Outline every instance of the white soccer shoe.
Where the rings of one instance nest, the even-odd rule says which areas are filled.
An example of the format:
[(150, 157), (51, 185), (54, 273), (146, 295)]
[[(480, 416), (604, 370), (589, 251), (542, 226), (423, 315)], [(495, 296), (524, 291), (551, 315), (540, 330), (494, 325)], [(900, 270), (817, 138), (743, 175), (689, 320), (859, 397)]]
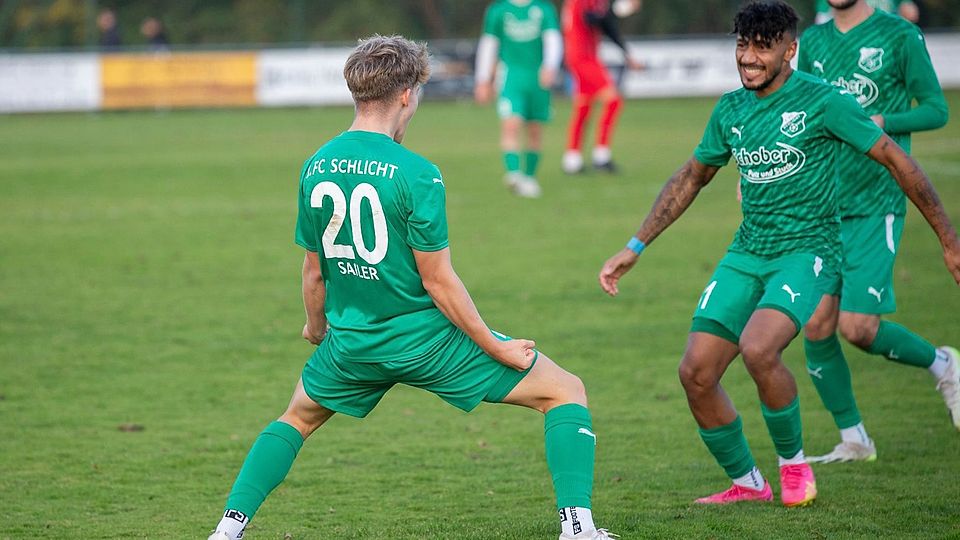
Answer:
[(209, 536), (207, 540), (233, 540), (226, 532), (222, 531), (216, 531)]
[(960, 431), (960, 351), (952, 347), (943, 346), (937, 350), (944, 352), (949, 357), (948, 366), (942, 377), (938, 381), (936, 387), (943, 397), (953, 424)]
[(857, 461), (862, 461), (871, 462), (877, 460), (877, 454), (875, 446), (872, 440), (868, 440), (868, 444), (863, 444), (851, 441), (844, 441), (836, 445), (834, 449), (829, 453), (821, 456), (807, 456), (806, 459), (808, 463), (839, 463)]
[(571, 175), (578, 174), (584, 172), (584, 162), (580, 152), (572, 150), (566, 150), (562, 158), (561, 167), (564, 173)]
[(536, 179), (532, 177), (518, 173), (508, 173), (505, 177), (505, 183), (509, 190), (520, 197), (529, 198), (538, 198), (543, 194), (540, 186)]
[(584, 531), (574, 536), (570, 536), (563, 534), (559, 535), (559, 540), (610, 540), (620, 538), (620, 536), (609, 532), (605, 529), (595, 529), (591, 531)]

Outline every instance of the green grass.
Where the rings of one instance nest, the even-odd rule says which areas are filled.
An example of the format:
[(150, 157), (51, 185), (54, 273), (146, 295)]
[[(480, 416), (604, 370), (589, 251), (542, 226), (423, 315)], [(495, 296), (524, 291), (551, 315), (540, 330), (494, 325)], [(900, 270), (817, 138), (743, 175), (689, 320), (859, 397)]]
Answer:
[[(203, 538), (215, 523), (242, 457), (261, 428), (282, 411), (311, 346), (299, 338), (303, 315), (298, 285), (302, 252), (292, 243), (297, 175), (303, 158), (350, 123), (349, 109), (304, 109), (0, 117), (0, 538)], [(727, 479), (700, 442), (675, 373), (695, 301), (739, 222), (732, 167), (726, 167), (683, 218), (651, 247), (612, 300), (595, 283), (600, 264), (634, 232), (663, 182), (691, 153), (709, 114), (713, 100), (661, 100), (628, 102), (614, 146), (625, 175), (566, 178), (558, 168), (569, 104), (560, 101), (557, 120), (548, 130), (542, 177), (546, 196), (536, 201), (513, 199), (502, 187), (495, 112), (465, 104), (425, 103), (410, 129), (406, 146), (438, 162), (446, 177), (453, 260), (489, 325), (515, 336), (528, 337), (587, 384), (599, 439), (594, 506), (598, 523), (628, 538), (927, 538), (960, 536), (960, 435), (951, 429), (930, 375), (847, 349), (864, 419), (880, 450), (877, 463), (818, 467), (820, 497), (812, 508), (789, 510), (775, 504), (720, 508), (693, 507), (690, 500), (726, 486)], [(486, 404), (467, 416), (426, 393), (398, 386), (365, 421), (337, 416), (307, 442), (287, 481), (268, 499), (249, 530), (249, 538), (430, 538), (485, 539), (554, 538), (557, 530), (551, 485), (543, 457), (541, 417), (532, 411)], [(936, 240), (915, 212), (909, 219), (897, 270), (899, 320), (937, 343), (957, 343), (960, 295), (944, 268)], [(932, 174), (955, 223), (960, 221), (960, 123), (915, 138), (916, 155)], [(755, 388), (738, 361), (723, 381), (745, 419), (746, 432), (762, 470), (775, 477), (775, 456), (759, 411)], [(800, 386), (807, 451), (815, 454), (833, 447), (837, 434), (804, 372), (801, 348), (794, 344), (785, 354)], [(143, 431), (121, 431), (123, 423), (143, 426)], [(960, 111), (960, 94), (952, 93), (952, 109)]]

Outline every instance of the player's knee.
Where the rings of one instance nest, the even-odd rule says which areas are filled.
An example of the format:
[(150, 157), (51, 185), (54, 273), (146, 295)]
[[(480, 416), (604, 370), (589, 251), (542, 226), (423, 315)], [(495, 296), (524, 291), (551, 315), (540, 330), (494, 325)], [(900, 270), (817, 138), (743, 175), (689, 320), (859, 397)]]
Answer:
[(581, 379), (577, 376), (568, 372), (560, 385), (560, 394), (559, 399), (567, 403), (576, 403), (585, 406), (587, 405), (587, 396), (585, 386)]
[(699, 395), (710, 389), (714, 388), (719, 381), (712, 370), (706, 368), (700, 363), (689, 357), (685, 356), (678, 369), (678, 374), (681, 384), (688, 395)]
[(828, 338), (835, 333), (837, 328), (835, 319), (827, 317), (817, 317), (815, 316), (808, 321), (804, 328), (804, 336), (811, 341), (820, 341)]
[(839, 329), (841, 334), (845, 340), (861, 349), (866, 350), (871, 346), (875, 338), (876, 332), (870, 325), (866, 324), (862, 320), (841, 318), (839, 325)]
[(741, 340), (739, 345), (741, 355), (748, 370), (752, 372), (771, 366), (778, 361), (778, 356), (773, 348), (769, 344), (759, 340)]

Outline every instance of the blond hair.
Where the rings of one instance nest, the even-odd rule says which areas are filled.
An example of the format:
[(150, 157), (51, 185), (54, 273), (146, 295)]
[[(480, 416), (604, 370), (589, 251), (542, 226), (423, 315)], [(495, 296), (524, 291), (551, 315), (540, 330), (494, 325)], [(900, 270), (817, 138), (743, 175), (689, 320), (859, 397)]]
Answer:
[(405, 89), (426, 83), (430, 75), (430, 58), (426, 44), (411, 41), (398, 35), (390, 36), (374, 35), (368, 38), (359, 40), (358, 45), (347, 59), (343, 73), (354, 100), (359, 103), (383, 100), (397, 95)]

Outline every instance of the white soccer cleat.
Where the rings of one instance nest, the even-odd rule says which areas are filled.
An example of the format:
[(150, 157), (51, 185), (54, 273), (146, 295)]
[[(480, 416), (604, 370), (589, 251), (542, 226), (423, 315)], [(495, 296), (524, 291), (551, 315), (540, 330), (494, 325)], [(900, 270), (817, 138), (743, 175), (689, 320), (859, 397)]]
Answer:
[(559, 535), (559, 540), (610, 540), (620, 538), (620, 536), (609, 532), (605, 529), (595, 529), (591, 531), (584, 531), (574, 536), (570, 536), (563, 534)]
[(528, 176), (522, 175), (512, 187), (513, 193), (521, 197), (530, 198), (539, 198), (542, 194), (541, 187), (535, 178)]
[(953, 424), (960, 431), (960, 351), (952, 347), (943, 346), (938, 349), (948, 356), (948, 366), (942, 377), (938, 381), (936, 387), (943, 397)]
[(567, 150), (562, 157), (562, 170), (567, 174), (578, 174), (584, 171), (584, 162), (580, 152), (572, 150)]
[(821, 456), (807, 456), (806, 459), (808, 463), (839, 463), (857, 461), (862, 461), (871, 462), (876, 460), (877, 454), (875, 446), (872, 440), (868, 440), (868, 444), (863, 444), (851, 441), (844, 441), (836, 445), (834, 449), (829, 453)]
[(233, 540), (226, 532), (222, 531), (216, 531), (209, 536), (207, 540)]

